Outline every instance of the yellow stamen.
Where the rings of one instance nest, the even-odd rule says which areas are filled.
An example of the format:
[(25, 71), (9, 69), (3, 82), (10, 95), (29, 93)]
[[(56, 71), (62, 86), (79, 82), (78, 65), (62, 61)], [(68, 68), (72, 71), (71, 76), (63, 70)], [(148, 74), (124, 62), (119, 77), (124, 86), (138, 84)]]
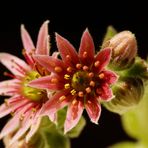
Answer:
[(60, 97), (59, 100), (60, 101), (62, 101), (66, 99), (66, 95), (65, 97), (64, 95)]
[(99, 60), (98, 62), (97, 60), (94, 64), (95, 67), (98, 67), (100, 64)]
[(60, 73), (62, 70), (62, 68), (58, 66), (57, 66), (53, 69), (57, 72)]
[(70, 80), (70, 75), (66, 74), (64, 75), (64, 79), (68, 80), (69, 78)]
[(87, 75), (91, 78), (94, 77), (94, 73), (92, 72), (91, 72)]
[(32, 108), (32, 112), (36, 112), (37, 111), (36, 108)]
[(70, 88), (70, 84), (68, 83), (67, 83), (64, 85), (65, 89), (69, 89)]
[(77, 94), (76, 93), (75, 89), (73, 89), (73, 91), (72, 89), (70, 93), (73, 95)]
[(104, 74), (102, 72), (100, 75), (99, 73), (99, 78), (102, 79), (104, 78)]

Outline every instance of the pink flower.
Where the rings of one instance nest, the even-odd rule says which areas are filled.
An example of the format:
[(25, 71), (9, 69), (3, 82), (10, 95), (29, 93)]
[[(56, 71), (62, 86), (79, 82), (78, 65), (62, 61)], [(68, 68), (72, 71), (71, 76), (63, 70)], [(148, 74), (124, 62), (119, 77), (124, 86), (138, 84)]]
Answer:
[[(6, 53), (0, 53), (0, 62), (10, 70), (12, 74), (6, 73), (4, 74), (11, 77), (13, 78), (13, 79), (0, 82), (0, 95), (7, 96), (11, 98), (5, 99), (5, 103), (3, 103), (0, 107), (0, 118), (1, 118), (11, 113), (13, 114), (12, 119), (7, 123), (3, 129), (0, 134), (0, 138), (2, 138), (10, 133), (14, 131), (18, 128), (18, 130), (11, 140), (11, 144), (12, 143), (19, 139), (23, 134), (27, 132), (26, 140), (28, 141), (31, 136), (33, 135), (36, 130), (39, 123), (38, 121), (41, 109), (42, 109), (43, 103), (44, 105), (52, 94), (52, 92), (47, 93), (47, 91), (40, 89), (32, 88), (27, 85), (30, 81), (40, 77), (43, 76), (50, 74), (51, 73), (46, 70), (38, 63), (33, 59), (32, 54), (37, 55), (49, 55), (49, 46), (48, 25), (48, 21), (46, 21), (41, 27), (39, 33), (36, 48), (35, 47), (28, 33), (24, 27), (25, 26), (21, 26), (21, 32), (23, 44), (25, 49), (24, 49), (23, 53), (26, 59), (27, 63), (26, 63), (20, 59), (10, 54)], [(58, 53), (54, 53), (53, 56), (55, 59)], [(30, 128), (29, 133), (28, 131)], [(53, 117), (54, 119), (54, 114)]]
[(111, 71), (104, 69), (108, 64), (110, 60), (111, 54), (111, 49), (109, 48), (101, 50), (95, 57), (95, 50), (93, 40), (87, 29), (86, 29), (82, 37), (79, 52), (78, 54), (75, 49), (67, 40), (60, 36), (61, 35), (56, 34), (56, 38), (57, 46), (61, 55), (62, 60), (53, 58), (53, 57), (45, 55), (37, 55), (33, 57), (43, 66), (46, 67), (48, 71), (54, 73), (50, 76), (47, 76), (34, 80), (29, 83), (30, 86), (41, 89), (55, 90), (58, 91), (44, 106), (42, 112), (48, 114), (54, 113), (58, 110), (66, 106), (68, 106), (67, 114), (64, 126), (65, 133), (73, 128), (78, 122), (81, 116), (84, 109), (85, 108), (92, 122), (97, 124), (100, 116), (101, 111), (100, 102), (103, 101), (109, 101), (113, 96), (112, 91), (110, 85), (117, 81), (117, 75)]

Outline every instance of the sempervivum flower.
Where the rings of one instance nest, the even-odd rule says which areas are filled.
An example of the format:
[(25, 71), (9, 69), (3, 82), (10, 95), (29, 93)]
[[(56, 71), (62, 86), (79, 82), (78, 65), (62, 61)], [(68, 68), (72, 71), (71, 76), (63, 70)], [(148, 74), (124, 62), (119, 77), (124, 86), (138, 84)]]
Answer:
[[(27, 31), (25, 29), (23, 25), (21, 28), (21, 32), (23, 44), (25, 49), (23, 52), (26, 59), (27, 63), (16, 57), (10, 54), (6, 53), (0, 53), (0, 62), (10, 70), (12, 74), (6, 73), (4, 74), (11, 77), (13, 78), (13, 79), (0, 82), (0, 95), (6, 96), (10, 96), (10, 98), (6, 99), (5, 98), (5, 103), (3, 103), (0, 107), (0, 118), (1, 118), (11, 113), (13, 114), (13, 116), (3, 129), (0, 134), (0, 138), (2, 138), (6, 135), (12, 132), (18, 128), (18, 130), (11, 140), (11, 144), (12, 143), (21, 137), (30, 128), (31, 128), (26, 137), (26, 139), (28, 139), (32, 136), (35, 131), (37, 126), (33, 125), (38, 123), (38, 117), (43, 104), (47, 101), (50, 94), (49, 92), (49, 94), (44, 90), (32, 88), (27, 85), (30, 81), (45, 75), (50, 74), (49, 72), (48, 72), (43, 68), (33, 59), (32, 54), (45, 55), (49, 55), (49, 51), (48, 30), (48, 21), (46, 21), (42, 26), (39, 32), (36, 50), (34, 45)], [(57, 54), (52, 55), (55, 57), (56, 55)]]
[(105, 69), (105, 66), (107, 66), (110, 60), (111, 54), (111, 49), (107, 48), (102, 50), (95, 56), (94, 44), (92, 38), (87, 29), (86, 30), (82, 37), (80, 48), (78, 55), (75, 49), (67, 40), (60, 36), (61, 35), (56, 34), (56, 40), (59, 51), (61, 54), (62, 60), (53, 58), (54, 57), (43, 55), (37, 55), (33, 57), (43, 66), (46, 67), (48, 71), (53, 72), (53, 75), (44, 77), (31, 81), (29, 85), (36, 88), (54, 90), (59, 90), (53, 97), (52, 99), (47, 102), (42, 111), (47, 114), (54, 113), (58, 110), (68, 105), (68, 108), (66, 120), (64, 126), (65, 133), (74, 127), (78, 122), (81, 116), (84, 109), (85, 108), (92, 122), (97, 123), (100, 116), (101, 109), (100, 104), (101, 100), (106, 101), (110, 100), (113, 96), (112, 91), (110, 85), (117, 81), (117, 75), (111, 71)]

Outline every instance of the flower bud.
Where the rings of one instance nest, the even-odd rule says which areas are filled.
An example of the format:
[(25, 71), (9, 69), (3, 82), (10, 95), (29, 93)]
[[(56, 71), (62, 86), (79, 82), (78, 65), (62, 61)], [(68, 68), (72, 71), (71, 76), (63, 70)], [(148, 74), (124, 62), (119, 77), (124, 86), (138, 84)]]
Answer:
[(113, 91), (115, 96), (111, 101), (104, 103), (105, 107), (109, 110), (116, 113), (121, 114), (122, 114), (132, 108), (136, 106), (140, 101), (143, 95), (144, 91), (143, 81), (141, 79), (137, 78), (126, 78), (125, 80), (121, 81), (120, 81), (113, 87)]
[(135, 57), (137, 53), (137, 44), (135, 36), (129, 31), (124, 31), (122, 32), (121, 32), (112, 37), (111, 39), (107, 41), (103, 44), (103, 48), (108, 47), (112, 48), (112, 57), (110, 67), (116, 70), (122, 70), (127, 68), (130, 67), (133, 62)]

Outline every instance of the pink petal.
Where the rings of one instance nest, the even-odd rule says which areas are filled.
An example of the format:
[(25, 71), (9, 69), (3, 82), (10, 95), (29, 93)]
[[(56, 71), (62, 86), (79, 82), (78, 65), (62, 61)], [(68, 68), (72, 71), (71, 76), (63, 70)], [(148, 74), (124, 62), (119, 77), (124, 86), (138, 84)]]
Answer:
[[(49, 115), (53, 116), (53, 114), (57, 112), (59, 110), (65, 107), (69, 102), (69, 100), (71, 96), (66, 95), (68, 94), (68, 91), (67, 90), (63, 90), (63, 91), (58, 92), (50, 99), (48, 99), (50, 100), (46, 102), (42, 109), (42, 115), (46, 115), (50, 116)], [(63, 100), (62, 101), (60, 100), (61, 96), (65, 96), (67, 97)]]
[(94, 59), (95, 49), (94, 45), (93, 40), (88, 30), (89, 29), (86, 29), (83, 34), (81, 40), (80, 48), (79, 51), (79, 55), (81, 59), (81, 60), (84, 64), (88, 64), (90, 65)]
[(67, 40), (58, 34), (56, 32), (56, 38), (57, 46), (59, 50), (61, 56), (65, 64), (69, 65), (73, 65), (74, 63), (74, 65), (79, 62), (78, 59), (78, 55), (75, 49), (68, 40)]
[(14, 95), (17, 91), (15, 90), (17, 89), (19, 85), (17, 84), (19, 81), (15, 79), (11, 80), (7, 80), (0, 82), (0, 95), (10, 96)]
[(108, 70), (104, 70), (103, 72), (104, 76), (103, 80), (105, 80), (105, 82), (109, 84), (113, 84), (117, 82), (118, 78), (118, 75), (113, 72)]
[(24, 76), (25, 73), (30, 70), (30, 67), (22, 60), (10, 54), (6, 53), (0, 53), (0, 62), (5, 66), (15, 75)]
[(50, 48), (49, 42), (48, 27), (48, 25), (49, 21), (45, 21), (41, 27), (39, 33), (37, 41), (36, 52), (36, 54), (43, 55), (49, 55), (49, 46)]
[(58, 58), (58, 57), (60, 53), (58, 52), (53, 52), (52, 57), (57, 58)]
[(42, 77), (34, 80), (29, 83), (29, 86), (41, 89), (45, 89), (56, 90), (61, 90), (63, 88), (63, 84), (59, 82), (55, 83), (53, 83), (50, 81), (54, 78), (51, 76), (44, 76), (46, 77)]
[(97, 100), (94, 98), (90, 98), (92, 99), (87, 100), (86, 105), (85, 103), (86, 110), (88, 114), (90, 119), (93, 123), (98, 124), (98, 121), (100, 117), (101, 111), (101, 107)]
[(31, 118), (32, 114), (32, 111), (28, 111), (25, 115), (25, 117), (22, 122), (21, 126), (17, 132), (13, 137), (10, 142), (10, 146), (12, 144), (24, 135), (26, 131), (30, 128), (32, 121), (32, 116)]
[(73, 104), (72, 102), (68, 107), (68, 109), (66, 118), (64, 126), (64, 133), (66, 133), (76, 126), (76, 125), (79, 121), (81, 117), (83, 112), (84, 106), (82, 102), (83, 101), (76, 100), (78, 101)]
[(13, 109), (9, 108), (5, 103), (1, 105), (0, 108), (0, 118), (1, 118), (7, 115), (13, 111), (11, 110)]
[(22, 42), (24, 47), (27, 52), (28, 53), (30, 53), (34, 48), (35, 50), (35, 47), (31, 38), (29, 34), (25, 28), (24, 25), (21, 25), (21, 34)]
[(110, 101), (113, 97), (113, 95), (112, 90), (107, 83), (106, 83), (102, 85), (100, 89), (100, 98), (105, 101)]
[(8, 134), (16, 130), (19, 126), (19, 121), (20, 121), (18, 116), (13, 116), (15, 117), (11, 117), (13, 118), (7, 122), (7, 123), (2, 130), (0, 134), (0, 139), (1, 139)]
[(95, 61), (99, 61), (99, 66), (97, 67), (95, 67), (96, 72), (100, 72), (104, 67), (108, 65), (111, 57), (111, 49), (109, 48), (105, 48), (107, 49), (104, 49), (98, 52), (97, 56), (95, 57)]
[(48, 68), (46, 69), (50, 72), (55, 72), (55, 67), (60, 67), (62, 70), (63, 73), (64, 66), (63, 62), (59, 59), (55, 59), (54, 57), (45, 55), (34, 55), (34, 59), (38, 62), (40, 63), (38, 64), (40, 64), (46, 68)]

